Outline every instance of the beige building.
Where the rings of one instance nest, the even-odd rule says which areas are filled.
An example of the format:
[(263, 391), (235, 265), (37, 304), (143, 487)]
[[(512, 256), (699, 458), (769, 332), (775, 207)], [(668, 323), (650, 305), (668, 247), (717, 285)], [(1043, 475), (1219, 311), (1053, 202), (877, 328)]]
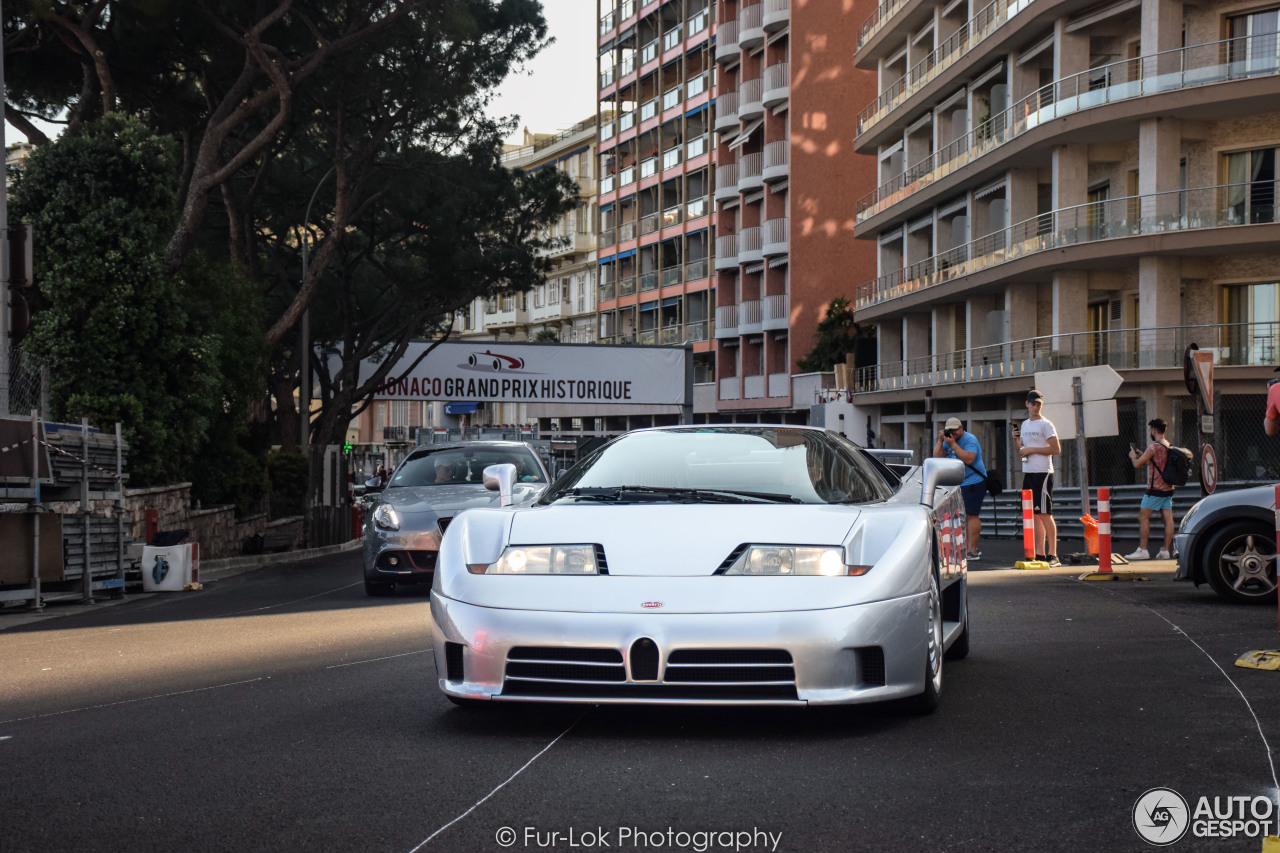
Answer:
[(880, 95), (858, 113), (856, 149), (878, 157), (878, 187), (858, 201), (856, 235), (877, 247), (877, 275), (856, 291), (856, 319), (878, 330), (878, 364), (859, 366), (854, 403), (874, 415), (883, 445), (922, 449), (950, 414), (969, 421), (988, 453), (1008, 466), (1009, 420), (1024, 417), (1023, 400), (1036, 371), (1110, 363), (1126, 380), (1117, 395), (1121, 436), (1090, 441), (1091, 482), (1105, 484), (1130, 475), (1115, 466), (1130, 441), (1145, 442), (1145, 421), (1158, 415), (1170, 422), (1175, 443), (1198, 446), (1195, 402), (1182, 380), (1184, 349), (1193, 342), (1216, 353), (1217, 452), (1224, 479), (1267, 476), (1269, 451), (1261, 434), (1261, 397), (1276, 362), (1280, 297), (1280, 223), (1276, 206), (1280, 135), (1280, 12), (1276, 3), (1123, 0), (1094, 4), (1064, 0), (942, 0), (886, 0), (860, 29), (855, 62), (878, 73)]

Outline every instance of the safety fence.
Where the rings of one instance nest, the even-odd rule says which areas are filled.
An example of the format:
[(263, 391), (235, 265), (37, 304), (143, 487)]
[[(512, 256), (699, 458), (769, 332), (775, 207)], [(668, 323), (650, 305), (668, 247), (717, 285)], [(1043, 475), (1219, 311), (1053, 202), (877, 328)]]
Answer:
[(49, 370), (47, 360), (15, 348), (0, 349), (0, 417), (28, 417), (34, 409), (42, 419), (49, 416), (48, 390), (49, 386)]

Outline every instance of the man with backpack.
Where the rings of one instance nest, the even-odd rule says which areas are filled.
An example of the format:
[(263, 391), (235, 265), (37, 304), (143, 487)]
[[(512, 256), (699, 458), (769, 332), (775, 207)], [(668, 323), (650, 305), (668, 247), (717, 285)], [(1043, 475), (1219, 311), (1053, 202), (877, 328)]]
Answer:
[(1157, 418), (1149, 421), (1149, 436), (1152, 442), (1141, 455), (1131, 443), (1129, 454), (1133, 467), (1137, 469), (1150, 464), (1147, 490), (1142, 500), (1139, 516), (1139, 548), (1125, 558), (1131, 560), (1151, 559), (1147, 547), (1152, 513), (1158, 510), (1161, 514), (1165, 528), (1163, 549), (1156, 554), (1156, 559), (1170, 560), (1175, 527), (1172, 509), (1173, 494), (1177, 486), (1186, 484), (1190, 471), (1190, 451), (1173, 446), (1164, 438), (1167, 426), (1164, 420)]

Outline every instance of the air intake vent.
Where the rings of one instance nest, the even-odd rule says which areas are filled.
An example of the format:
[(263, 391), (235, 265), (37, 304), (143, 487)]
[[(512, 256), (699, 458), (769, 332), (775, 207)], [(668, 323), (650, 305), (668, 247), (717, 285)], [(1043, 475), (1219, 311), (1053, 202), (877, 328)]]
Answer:
[(445, 532), (449, 524), (452, 521), (452, 517), (438, 517), (438, 526), (442, 534)]
[(861, 686), (884, 686), (886, 682), (885, 657), (882, 647), (863, 647), (856, 650), (859, 671), (858, 678)]
[(446, 642), (445, 646), (446, 666), (446, 680), (459, 682), (465, 680), (464, 673), (463, 645), (458, 643)]
[(748, 547), (747, 543), (743, 543), (738, 546), (731, 552), (717, 569), (715, 574), (720, 575), (726, 572)]
[(672, 651), (668, 656), (664, 682), (671, 683), (710, 685), (750, 685), (767, 684), (777, 686), (794, 685), (795, 675), (791, 654), (785, 650), (772, 649), (683, 649)]
[(659, 651), (655, 642), (648, 638), (642, 638), (635, 641), (631, 647), (630, 656), (631, 680), (636, 681), (656, 681), (658, 677), (659, 659)]
[(595, 554), (598, 572), (601, 576), (609, 574), (604, 550), (602, 545), (596, 543), (595, 548)]
[(508, 652), (506, 675), (508, 685), (520, 682), (583, 684), (614, 683), (624, 682), (626, 677), (622, 653), (616, 649), (559, 647), (514, 647)]

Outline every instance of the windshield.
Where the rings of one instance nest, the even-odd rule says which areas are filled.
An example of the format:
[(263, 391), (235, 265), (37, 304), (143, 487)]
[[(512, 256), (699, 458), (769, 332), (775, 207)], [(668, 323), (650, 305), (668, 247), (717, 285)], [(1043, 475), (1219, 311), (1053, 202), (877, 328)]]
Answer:
[(450, 447), (441, 449), (415, 452), (396, 470), (387, 488), (469, 484), (482, 485), (484, 468), (493, 464), (510, 463), (517, 467), (517, 482), (530, 483), (545, 483), (547, 478), (531, 450), (521, 447)]
[(807, 504), (860, 503), (884, 500), (893, 494), (885, 479), (859, 454), (843, 447), (824, 432), (813, 430), (759, 427), (710, 427), (703, 429), (646, 430), (622, 436), (585, 459), (559, 479), (540, 502), (602, 500), (635, 501), (707, 499), (725, 500), (726, 496), (739, 496), (742, 502), (769, 501)]

